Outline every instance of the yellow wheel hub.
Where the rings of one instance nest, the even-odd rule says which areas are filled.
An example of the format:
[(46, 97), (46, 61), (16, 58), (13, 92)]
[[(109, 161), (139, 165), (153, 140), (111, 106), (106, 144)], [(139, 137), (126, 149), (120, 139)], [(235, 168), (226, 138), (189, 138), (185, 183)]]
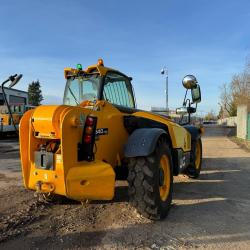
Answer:
[(199, 140), (196, 144), (196, 152), (195, 167), (197, 169), (199, 169), (201, 160), (201, 146), (199, 142)]
[(166, 200), (169, 194), (170, 188), (170, 166), (169, 161), (166, 155), (163, 155), (160, 160), (160, 178), (159, 182), (160, 184), (159, 188), (160, 196), (161, 200), (164, 201)]

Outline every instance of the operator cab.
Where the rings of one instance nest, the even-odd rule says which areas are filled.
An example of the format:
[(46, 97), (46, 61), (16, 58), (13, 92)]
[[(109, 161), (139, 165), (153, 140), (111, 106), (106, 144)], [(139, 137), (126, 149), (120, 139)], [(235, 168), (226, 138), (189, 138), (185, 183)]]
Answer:
[(131, 78), (123, 74), (118, 71), (104, 67), (103, 62), (99, 60), (98, 64), (90, 67), (83, 71), (81, 67), (77, 69), (65, 69), (65, 77), (67, 80), (64, 95), (63, 103), (66, 105), (70, 105), (75, 106), (80, 104), (85, 101), (89, 101), (94, 102), (98, 100), (105, 100), (117, 107), (125, 108), (134, 110), (136, 107), (133, 88), (131, 82)]

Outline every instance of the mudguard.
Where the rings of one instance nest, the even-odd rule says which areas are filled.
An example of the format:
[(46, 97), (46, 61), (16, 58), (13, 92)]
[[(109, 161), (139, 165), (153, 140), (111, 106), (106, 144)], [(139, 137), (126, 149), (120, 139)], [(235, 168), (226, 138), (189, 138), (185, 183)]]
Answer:
[(124, 156), (127, 158), (132, 157), (143, 156), (147, 156), (151, 154), (154, 150), (156, 146), (156, 144), (160, 136), (166, 134), (166, 133), (163, 129), (157, 128), (139, 128), (141, 129), (136, 129), (130, 136), (125, 146), (124, 152)]

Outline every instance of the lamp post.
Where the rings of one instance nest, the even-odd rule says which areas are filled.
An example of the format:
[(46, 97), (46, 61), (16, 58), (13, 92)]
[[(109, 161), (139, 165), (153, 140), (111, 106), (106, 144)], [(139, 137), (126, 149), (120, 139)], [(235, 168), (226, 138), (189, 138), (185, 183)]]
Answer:
[(161, 74), (166, 76), (166, 109), (167, 115), (169, 113), (168, 102), (168, 69), (164, 66), (161, 71)]

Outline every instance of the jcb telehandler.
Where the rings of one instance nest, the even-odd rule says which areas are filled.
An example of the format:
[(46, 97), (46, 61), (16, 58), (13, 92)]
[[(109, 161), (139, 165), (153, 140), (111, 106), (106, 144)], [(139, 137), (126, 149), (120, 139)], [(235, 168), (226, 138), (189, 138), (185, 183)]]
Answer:
[[(83, 70), (79, 63), (77, 69), (65, 68), (64, 74), (67, 81), (64, 96), (64, 104), (57, 106), (40, 106), (25, 113), (20, 124), (20, 146), (23, 178), (25, 187), (46, 194), (58, 194), (78, 201), (91, 200), (110, 200), (114, 198), (115, 180), (128, 180), (128, 191), (130, 200), (140, 213), (149, 218), (155, 220), (165, 218), (171, 205), (173, 188), (173, 175), (184, 173), (193, 178), (198, 177), (201, 169), (202, 154), (201, 135), (201, 129), (189, 125), (185, 126), (180, 125), (160, 115), (136, 109), (133, 87), (131, 83), (132, 78), (116, 70), (105, 67), (101, 58), (97, 64)], [(183, 80), (183, 85), (192, 92), (192, 102), (184, 96), (184, 106), (176, 111), (180, 113), (194, 113), (196, 108), (191, 106), (192, 103), (196, 104), (201, 100), (199, 86), (194, 76), (188, 75)]]

